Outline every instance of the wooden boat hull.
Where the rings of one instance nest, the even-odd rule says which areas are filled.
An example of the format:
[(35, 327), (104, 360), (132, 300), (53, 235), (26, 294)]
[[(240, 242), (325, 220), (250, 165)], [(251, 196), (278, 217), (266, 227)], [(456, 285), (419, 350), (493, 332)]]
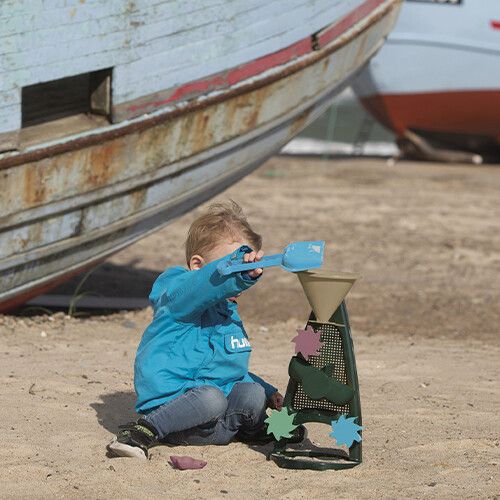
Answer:
[(351, 16), (351, 23), (327, 32), (324, 45), (273, 68), (273, 72), (241, 80), (222, 92), (209, 94), (203, 89), (201, 95), (169, 108), (160, 100), (159, 108), (110, 126), (38, 146), (0, 158), (0, 174), (3, 188), (0, 194), (0, 310), (9, 308), (68, 276), (99, 261), (165, 225), (226, 188), (252, 171), (325, 110), (333, 98), (368, 59), (378, 50), (397, 17), (399, 2), (394, 0), (379, 1), (358, 19)]

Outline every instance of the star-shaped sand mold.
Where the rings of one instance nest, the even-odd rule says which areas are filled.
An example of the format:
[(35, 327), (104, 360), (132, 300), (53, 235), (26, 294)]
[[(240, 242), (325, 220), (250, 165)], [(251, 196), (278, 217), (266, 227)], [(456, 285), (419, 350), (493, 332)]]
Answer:
[(264, 421), (268, 424), (267, 433), (269, 434), (273, 434), (275, 439), (279, 440), (282, 438), (291, 438), (291, 432), (298, 426), (293, 423), (294, 418), (296, 414), (294, 413), (289, 413), (288, 408), (284, 407), (280, 411), (276, 410), (272, 410), (271, 415)]
[(364, 428), (358, 425), (353, 421), (358, 417), (352, 417), (346, 418), (346, 415), (342, 414), (337, 421), (331, 421), (333, 432), (329, 433), (330, 437), (334, 438), (339, 446), (344, 445), (350, 447), (354, 441), (359, 442), (363, 439), (361, 437), (358, 433)]
[(321, 333), (323, 333), (319, 330), (315, 332), (313, 328), (309, 324), (304, 331), (304, 329), (298, 329), (297, 331), (298, 335), (291, 341), (295, 343), (295, 354), (300, 353), (304, 358), (304, 359), (308, 360), (310, 356), (315, 356), (319, 354), (319, 350), (323, 346), (323, 342), (320, 341)]

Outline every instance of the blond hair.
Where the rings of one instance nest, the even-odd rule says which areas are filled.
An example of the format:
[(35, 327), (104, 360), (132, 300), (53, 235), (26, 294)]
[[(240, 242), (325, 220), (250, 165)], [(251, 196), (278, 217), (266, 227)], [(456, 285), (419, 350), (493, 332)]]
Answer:
[(229, 239), (232, 241), (245, 240), (251, 245), (252, 249), (257, 251), (261, 249), (262, 243), (262, 237), (253, 231), (245, 216), (241, 207), (231, 199), (228, 203), (218, 203), (210, 205), (206, 213), (197, 218), (190, 226), (185, 244), (185, 248), (186, 260), (189, 266), (190, 259), (194, 255), (199, 255), (205, 258), (216, 245), (223, 239)]

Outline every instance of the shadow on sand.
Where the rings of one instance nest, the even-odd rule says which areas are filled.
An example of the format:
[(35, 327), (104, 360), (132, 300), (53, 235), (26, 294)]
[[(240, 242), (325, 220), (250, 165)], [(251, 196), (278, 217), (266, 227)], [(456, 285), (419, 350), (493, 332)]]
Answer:
[[(104, 428), (112, 434), (116, 434), (119, 429), (119, 425), (137, 420), (138, 416), (133, 410), (135, 403), (135, 393), (132, 391), (120, 391), (116, 392), (99, 395), (100, 401), (89, 404), (95, 410), (98, 423)], [(267, 457), (273, 448), (273, 443), (262, 445), (249, 444), (248, 447), (254, 451)], [(161, 444), (170, 447), (175, 447), (166, 443)], [(108, 452), (107, 456), (111, 457)]]
[[(126, 265), (118, 265), (106, 262), (93, 269), (88, 275), (80, 289), (81, 292), (92, 292), (103, 296), (136, 297), (148, 297), (153, 283), (162, 270), (153, 270), (144, 268), (134, 267), (134, 262), (132, 261)], [(73, 294), (84, 277), (86, 273), (82, 273), (72, 278), (64, 283), (53, 289), (50, 293), (57, 294)]]
[(148, 306), (148, 297), (154, 282), (162, 271), (134, 267), (135, 262), (131, 261), (126, 265), (119, 265), (106, 262), (90, 270), (77, 275), (17, 309), (14, 314), (22, 316), (29, 316), (43, 314), (49, 314), (60, 311), (70, 314), (82, 316), (108, 315), (120, 310), (142, 309)]
[(137, 415), (134, 411), (134, 406), (136, 397), (134, 391), (120, 391), (112, 393), (108, 393), (100, 395), (100, 401), (89, 404), (95, 410), (97, 419), (99, 424), (111, 433), (116, 434), (120, 425), (137, 420)]

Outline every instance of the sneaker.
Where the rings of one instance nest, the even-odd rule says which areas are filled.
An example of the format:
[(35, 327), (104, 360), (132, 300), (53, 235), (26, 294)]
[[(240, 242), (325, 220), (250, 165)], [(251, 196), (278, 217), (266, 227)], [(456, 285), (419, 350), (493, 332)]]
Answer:
[[(265, 445), (276, 441), (273, 435), (267, 433), (267, 424), (264, 424), (260, 429), (252, 433), (248, 433), (242, 430), (237, 433), (235, 439), (240, 442), (251, 445)], [(289, 438), (282, 438), (283, 441), (292, 444), (301, 443), (307, 436), (307, 429), (302, 425), (300, 425), (291, 432), (292, 436)]]
[(148, 459), (148, 449), (157, 443), (157, 431), (152, 425), (145, 420), (141, 418), (137, 422), (133, 422), (120, 426), (120, 430), (115, 438), (107, 445), (107, 449), (112, 455), (120, 457), (130, 457), (144, 459)]

